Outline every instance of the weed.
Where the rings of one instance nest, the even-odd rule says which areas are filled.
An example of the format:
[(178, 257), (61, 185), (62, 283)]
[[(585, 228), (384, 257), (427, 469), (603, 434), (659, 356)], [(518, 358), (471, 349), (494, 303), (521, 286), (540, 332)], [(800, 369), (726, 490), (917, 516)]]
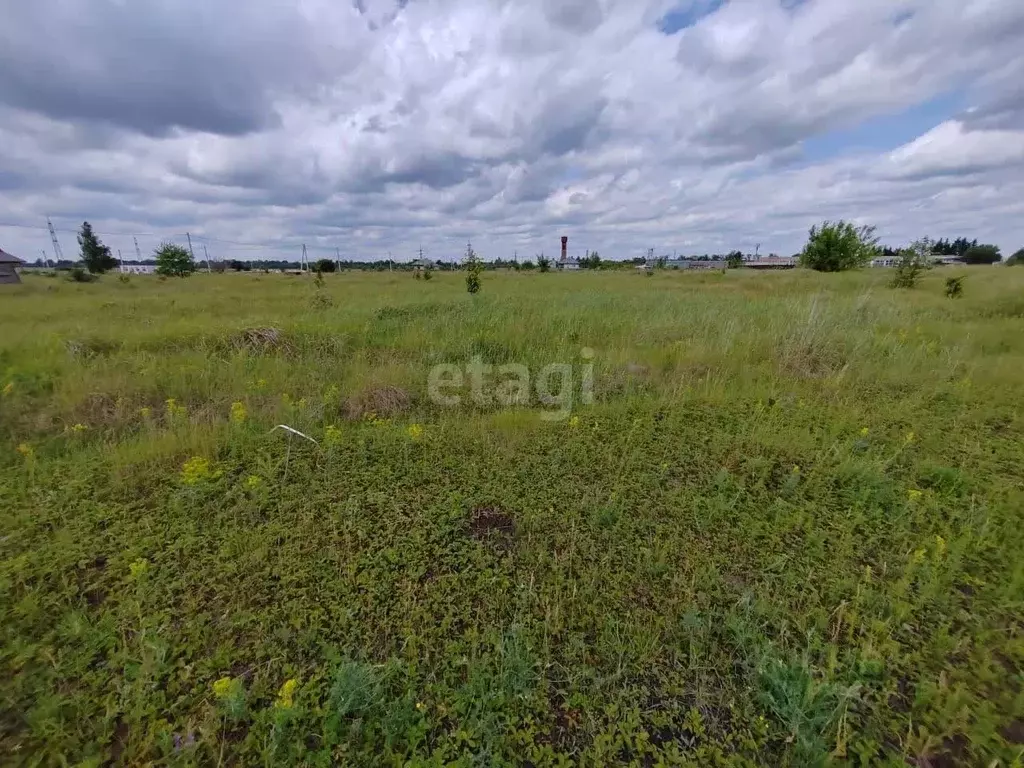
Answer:
[(949, 298), (961, 298), (963, 294), (963, 282), (966, 276), (948, 277), (945, 282), (945, 295)]

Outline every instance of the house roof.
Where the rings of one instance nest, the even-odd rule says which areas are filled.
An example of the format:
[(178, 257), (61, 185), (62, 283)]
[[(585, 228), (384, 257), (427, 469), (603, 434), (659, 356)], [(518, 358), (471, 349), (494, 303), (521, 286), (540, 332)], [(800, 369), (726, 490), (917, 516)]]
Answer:
[(10, 254), (0, 249), (0, 263), (24, 264), (25, 262), (21, 259)]

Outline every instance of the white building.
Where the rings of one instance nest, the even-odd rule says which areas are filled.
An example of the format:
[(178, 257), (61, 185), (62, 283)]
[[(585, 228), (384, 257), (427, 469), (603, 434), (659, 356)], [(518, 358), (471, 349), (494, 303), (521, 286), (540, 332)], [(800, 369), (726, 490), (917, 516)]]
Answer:
[(156, 265), (146, 265), (122, 264), (120, 267), (120, 272), (124, 274), (155, 274), (156, 270)]

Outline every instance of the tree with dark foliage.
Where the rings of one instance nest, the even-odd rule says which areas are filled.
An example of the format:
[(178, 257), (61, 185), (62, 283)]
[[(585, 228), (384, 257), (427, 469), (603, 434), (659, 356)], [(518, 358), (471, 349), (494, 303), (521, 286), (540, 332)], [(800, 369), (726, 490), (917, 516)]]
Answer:
[(117, 267), (117, 261), (111, 254), (110, 248), (102, 243), (94, 232), (90, 223), (86, 221), (83, 223), (77, 239), (81, 250), (81, 259), (88, 271), (94, 274), (100, 274)]

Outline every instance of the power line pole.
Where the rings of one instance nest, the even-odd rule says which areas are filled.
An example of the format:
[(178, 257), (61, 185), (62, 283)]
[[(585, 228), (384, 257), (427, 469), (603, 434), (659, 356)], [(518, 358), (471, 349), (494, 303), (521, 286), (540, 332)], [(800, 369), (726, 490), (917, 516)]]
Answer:
[(300, 271), (308, 272), (308, 258), (306, 244), (302, 244), (302, 251), (300, 267)]
[(212, 270), (208, 253), (207, 246), (203, 244), (204, 254), (206, 258), (208, 273), (212, 273)]
[(63, 260), (63, 256), (60, 244), (57, 238), (56, 232), (51, 220), (47, 217), (47, 224), (53, 246), (56, 264)]
[(119, 248), (117, 252), (118, 253), (119, 271), (123, 272), (124, 270), (123, 260), (122, 256), (121, 251)]
[(190, 232), (186, 232), (190, 256), (193, 263), (195, 259), (190, 236)]
[(388, 254), (389, 274), (392, 270), (392, 258), (391, 253), (389, 250)]
[(142, 259), (137, 237), (133, 236), (133, 238), (137, 260), (141, 263)]
[(341, 268), (340, 248), (336, 247), (336, 271), (340, 272)]

